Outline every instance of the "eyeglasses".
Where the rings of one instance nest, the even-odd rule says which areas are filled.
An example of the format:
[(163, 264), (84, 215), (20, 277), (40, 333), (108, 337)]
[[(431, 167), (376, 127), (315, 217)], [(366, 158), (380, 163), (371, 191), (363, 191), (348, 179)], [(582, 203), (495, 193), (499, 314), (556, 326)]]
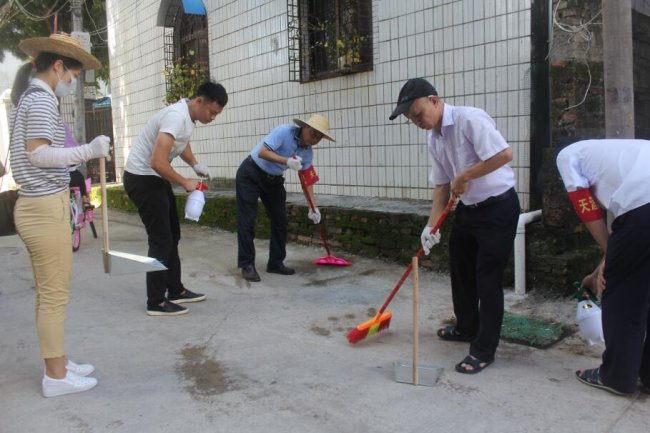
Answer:
[(63, 64), (64, 72), (70, 72), (73, 78), (78, 79), (81, 72), (80, 70), (71, 70)]

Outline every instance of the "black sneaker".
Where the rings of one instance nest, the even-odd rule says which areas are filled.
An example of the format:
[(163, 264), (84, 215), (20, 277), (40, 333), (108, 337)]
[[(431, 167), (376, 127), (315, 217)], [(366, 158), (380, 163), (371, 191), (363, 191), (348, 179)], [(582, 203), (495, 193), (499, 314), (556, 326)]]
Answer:
[(169, 294), (168, 299), (169, 301), (175, 304), (189, 303), (198, 302), (202, 301), (206, 299), (206, 295), (204, 294), (195, 293), (187, 289), (183, 289), (185, 290), (179, 294), (175, 295)]
[(249, 265), (242, 267), (242, 271), (241, 269), (242, 276), (245, 280), (253, 282), (257, 282), (261, 281), (261, 279), (258, 273), (253, 265)]
[(269, 273), (274, 273), (284, 275), (291, 275), (295, 274), (295, 270), (291, 268), (287, 267), (283, 264), (282, 263), (279, 265), (267, 265), (267, 267), (266, 271)]
[(162, 306), (147, 306), (146, 314), (150, 316), (174, 316), (186, 314), (189, 310), (186, 308), (167, 301), (166, 300)]

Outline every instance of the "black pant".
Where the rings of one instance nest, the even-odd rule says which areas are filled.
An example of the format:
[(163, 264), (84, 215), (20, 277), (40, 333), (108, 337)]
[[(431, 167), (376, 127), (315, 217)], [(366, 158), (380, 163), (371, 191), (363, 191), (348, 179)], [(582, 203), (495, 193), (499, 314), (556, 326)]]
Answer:
[(520, 209), (519, 201), (515, 191), (512, 189), (498, 200), (474, 207), (459, 203), (455, 212), (455, 218), (449, 242), (452, 295), (458, 332), (475, 337), (470, 346), (470, 354), (484, 362), (493, 360), (499, 342), (504, 308), (502, 281), (503, 274), (512, 250)]
[(638, 377), (646, 386), (650, 386), (650, 203), (626, 213), (614, 220), (608, 243), (604, 276), (607, 284), (602, 299), (602, 310), (603, 330), (606, 348), (603, 354), (600, 375), (604, 383), (622, 392), (631, 393), (636, 391)]
[(148, 272), (146, 277), (147, 293), (147, 305), (151, 307), (160, 304), (165, 301), (165, 292), (169, 289), (169, 295), (178, 294), (183, 291), (181, 280), (181, 267), (178, 252), (178, 243), (180, 239), (180, 228), (177, 211), (176, 201), (169, 182), (157, 176), (149, 175), (136, 175), (125, 171), (123, 179), (125, 191), (136, 206), (148, 236), (148, 256), (157, 259), (167, 267), (167, 271)]
[(270, 175), (263, 171), (249, 156), (241, 164), (236, 174), (237, 233), (238, 243), (238, 267), (242, 268), (249, 265), (255, 265), (254, 227), (257, 215), (258, 197), (262, 200), (271, 223), (270, 249), (268, 265), (275, 266), (282, 264), (286, 256), (287, 219), (286, 208), (286, 191), (284, 187), (284, 177)]

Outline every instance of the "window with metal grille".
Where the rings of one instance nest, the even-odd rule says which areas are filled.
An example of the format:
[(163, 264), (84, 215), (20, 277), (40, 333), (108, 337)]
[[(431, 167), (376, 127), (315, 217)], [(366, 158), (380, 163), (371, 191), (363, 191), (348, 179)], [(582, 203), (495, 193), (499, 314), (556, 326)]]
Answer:
[(291, 81), (303, 82), (328, 78), (345, 74), (371, 70), (373, 61), (372, 56), (372, 0), (288, 0), (289, 73)]
[(210, 78), (209, 65), (208, 20), (205, 14), (186, 13), (183, 4), (177, 0), (169, 2), (165, 21), (165, 40), (164, 49), (166, 84), (166, 103), (173, 103), (184, 97), (191, 98), (198, 85)]

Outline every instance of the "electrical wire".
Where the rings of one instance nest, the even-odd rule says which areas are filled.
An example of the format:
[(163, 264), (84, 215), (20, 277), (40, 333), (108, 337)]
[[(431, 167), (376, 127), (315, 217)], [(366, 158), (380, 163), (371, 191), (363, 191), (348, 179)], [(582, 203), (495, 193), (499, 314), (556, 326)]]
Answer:
[(21, 12), (31, 21), (42, 21), (47, 19), (54, 15), (64, 8), (71, 0), (66, 0), (60, 7), (56, 9), (51, 11), (48, 15), (38, 15), (27, 10), (26, 7), (28, 3), (29, 5), (33, 1), (29, 1), (26, 5), (23, 4), (18, 0), (10, 0), (17, 8)]
[(84, 7), (86, 11), (95, 30), (93, 32), (89, 32), (90, 35), (94, 35), (98, 36), (101, 41), (105, 43), (108, 41), (102, 37), (101, 33), (105, 32), (107, 30), (107, 26), (105, 26), (101, 29), (98, 29), (98, 28), (93, 18), (90, 10), (89, 10), (86, 2), (83, 2)]
[(587, 68), (589, 80), (582, 99), (579, 103), (567, 107), (562, 110), (564, 112), (580, 106), (585, 102), (592, 84), (592, 76), (588, 56), (593, 36), (590, 26), (595, 25), (602, 25), (602, 23), (596, 23), (593, 21), (602, 14), (603, 7), (593, 16), (587, 21), (579, 25), (573, 25), (560, 22), (557, 17), (557, 13), (562, 0), (558, 0), (553, 10), (552, 18), (553, 22), (553, 26), (551, 32), (549, 50), (545, 60), (549, 58), (553, 50), (553, 43), (554, 39), (553, 28), (556, 27), (562, 31), (569, 34), (569, 41), (577, 36), (583, 39), (585, 43), (584, 58), (584, 62)]

